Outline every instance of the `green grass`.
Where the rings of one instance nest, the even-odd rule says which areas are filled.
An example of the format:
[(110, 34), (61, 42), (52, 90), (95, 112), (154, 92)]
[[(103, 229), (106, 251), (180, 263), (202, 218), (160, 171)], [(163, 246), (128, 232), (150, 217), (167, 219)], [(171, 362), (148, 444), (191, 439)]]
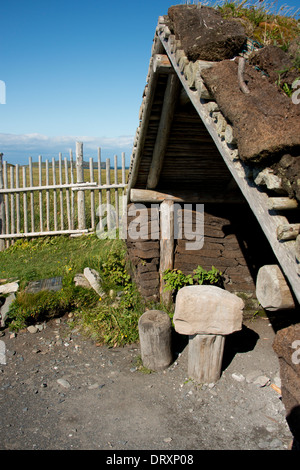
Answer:
[[(99, 343), (111, 346), (120, 346), (138, 341), (138, 319), (145, 309), (145, 305), (129, 275), (129, 268), (126, 258), (126, 246), (122, 240), (100, 239), (94, 234), (73, 238), (64, 236), (41, 238), (29, 240), (20, 240), (0, 254), (0, 278), (7, 281), (20, 280), (20, 289), (9, 313), (9, 328), (16, 331), (30, 324), (45, 320), (71, 312), (74, 313), (69, 327), (77, 327), (86, 335)], [(73, 279), (76, 273), (82, 273), (85, 267), (95, 268), (102, 277), (105, 294), (102, 298), (92, 290), (75, 286)], [(45, 291), (34, 294), (24, 292), (26, 285), (31, 281), (58, 276), (63, 276), (63, 289), (57, 292)]]

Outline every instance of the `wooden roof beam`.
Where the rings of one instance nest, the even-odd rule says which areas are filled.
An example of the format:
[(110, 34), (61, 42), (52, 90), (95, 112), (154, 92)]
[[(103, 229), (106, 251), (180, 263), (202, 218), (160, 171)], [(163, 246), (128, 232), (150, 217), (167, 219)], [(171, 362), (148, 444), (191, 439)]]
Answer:
[(169, 75), (166, 89), (164, 99), (158, 131), (154, 148), (150, 170), (148, 175), (147, 188), (152, 189), (156, 188), (158, 183), (163, 164), (166, 149), (171, 128), (175, 108), (181, 87), (181, 83), (176, 73), (171, 75)]

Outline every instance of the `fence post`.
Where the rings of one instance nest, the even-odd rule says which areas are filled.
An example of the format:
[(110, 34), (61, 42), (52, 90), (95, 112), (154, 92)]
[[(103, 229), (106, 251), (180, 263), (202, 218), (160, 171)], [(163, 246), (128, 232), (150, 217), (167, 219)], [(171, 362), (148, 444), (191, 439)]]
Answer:
[[(85, 206), (85, 197), (84, 190), (79, 190), (77, 194), (78, 217), (78, 230), (82, 230), (86, 229)], [(83, 155), (83, 142), (76, 142), (76, 167), (77, 183), (84, 183)]]
[[(4, 195), (0, 194), (0, 234), (4, 234), (5, 232), (5, 228), (4, 230), (5, 224), (5, 216), (4, 203), (3, 196)], [(3, 174), (2, 161), (3, 153), (0, 153), (0, 189), (3, 189)], [(0, 239), (0, 251), (3, 251), (5, 248), (5, 241), (4, 239)]]

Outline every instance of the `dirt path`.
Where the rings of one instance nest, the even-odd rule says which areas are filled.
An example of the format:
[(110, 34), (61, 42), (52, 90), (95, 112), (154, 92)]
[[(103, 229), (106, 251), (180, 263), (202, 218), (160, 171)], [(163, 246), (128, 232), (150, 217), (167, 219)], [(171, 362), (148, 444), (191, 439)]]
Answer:
[[(279, 394), (271, 384), (279, 385), (279, 362), (272, 348), (274, 332), (267, 318), (261, 318), (245, 323), (242, 331), (228, 337), (224, 357), (224, 369), (220, 380), (215, 384), (200, 386), (187, 378), (187, 346), (177, 344), (179, 356), (166, 371), (146, 374), (139, 369), (139, 345), (116, 349), (99, 348), (92, 342), (86, 340), (75, 331), (71, 331), (66, 324), (67, 318), (62, 318), (59, 324), (56, 319), (46, 324), (46, 328), (36, 333), (22, 332), (12, 339), (7, 329), (0, 339), (6, 345), (6, 364), (0, 365), (0, 396), (1, 400), (0, 449), (26, 449), (143, 450), (159, 450), (171, 452), (177, 450), (287, 450), (292, 437), (285, 420), (285, 410)], [(270, 379), (265, 386), (261, 386), (264, 376)], [(261, 385), (254, 383), (258, 377)]]

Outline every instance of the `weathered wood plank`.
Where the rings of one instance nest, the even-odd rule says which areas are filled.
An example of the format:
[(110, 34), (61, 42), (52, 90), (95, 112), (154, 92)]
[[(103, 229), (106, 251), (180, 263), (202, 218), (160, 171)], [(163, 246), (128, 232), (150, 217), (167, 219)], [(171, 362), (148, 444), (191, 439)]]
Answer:
[(161, 170), (163, 165), (163, 161), (170, 132), (174, 112), (181, 85), (177, 75), (170, 75), (168, 79), (161, 115), (158, 131), (153, 152), (152, 162), (148, 176), (147, 187), (151, 189), (155, 188), (158, 183)]

